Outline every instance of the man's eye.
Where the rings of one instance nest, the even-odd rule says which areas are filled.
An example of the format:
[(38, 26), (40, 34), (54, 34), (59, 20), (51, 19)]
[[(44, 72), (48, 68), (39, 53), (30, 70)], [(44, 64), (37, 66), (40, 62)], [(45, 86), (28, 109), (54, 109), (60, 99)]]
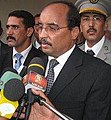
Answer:
[(19, 30), (19, 26), (13, 26), (13, 28), (17, 30), (18, 28)]
[(40, 31), (44, 28), (41, 26), (36, 26), (36, 30), (39, 31), (40, 29)]
[(7, 29), (11, 26), (8, 25), (6, 25), (6, 29)]
[(90, 18), (84, 18), (81, 20), (86, 21), (90, 20), (88, 19)]
[(54, 31), (58, 30), (58, 27), (56, 26), (48, 26), (50, 30)]
[(94, 17), (94, 20), (100, 21), (102, 19), (99, 17)]
[(19, 26), (15, 25), (6, 25), (6, 29), (10, 29), (9, 28), (16, 30), (20, 28)]
[(51, 30), (55, 30), (56, 28), (52, 26), (49, 26), (49, 27)]

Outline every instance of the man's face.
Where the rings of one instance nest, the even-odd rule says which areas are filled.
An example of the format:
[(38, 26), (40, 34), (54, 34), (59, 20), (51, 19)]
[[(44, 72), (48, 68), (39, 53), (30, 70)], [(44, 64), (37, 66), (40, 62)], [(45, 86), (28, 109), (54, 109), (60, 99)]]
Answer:
[(81, 17), (81, 22), (80, 26), (81, 30), (82, 31), (85, 38), (90, 45), (93, 45), (100, 41), (103, 35), (104, 35), (105, 29), (105, 24), (104, 17), (102, 15), (91, 13), (83, 13)]
[(8, 18), (6, 27), (7, 29), (6, 33), (7, 31), (7, 44), (12, 47), (15, 47), (17, 49), (23, 49), (28, 45), (30, 41), (28, 37), (28, 31), (25, 27), (23, 23), (23, 19), (21, 18), (19, 18), (12, 16)]
[(70, 30), (68, 29), (67, 24), (66, 15), (68, 11), (68, 9), (66, 5), (62, 4), (55, 4), (51, 5), (45, 8), (42, 12), (40, 16), (39, 27), (39, 39), (42, 44), (41, 43), (41, 47), (44, 53), (46, 53), (48, 55), (52, 56), (56, 58), (61, 55), (67, 51), (72, 47), (74, 43), (73, 36)]
[(36, 25), (37, 25), (39, 21), (39, 17), (35, 17), (35, 25), (34, 29), (35, 27), (34, 35), (38, 41), (39, 38), (39, 35), (37, 31), (36, 30)]

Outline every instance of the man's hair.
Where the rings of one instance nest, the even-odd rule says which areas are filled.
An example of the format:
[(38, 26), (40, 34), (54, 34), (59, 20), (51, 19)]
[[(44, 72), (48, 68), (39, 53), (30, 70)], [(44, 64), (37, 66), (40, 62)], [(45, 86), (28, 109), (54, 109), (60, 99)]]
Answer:
[(0, 37), (2, 35), (3, 31), (2, 25), (1, 24), (1, 20), (0, 23)]
[(34, 17), (34, 18), (39, 17), (40, 17), (40, 13), (37, 13)]
[(72, 2), (64, 1), (54, 1), (50, 3), (45, 6), (44, 8), (50, 5), (55, 4), (62, 4), (66, 5), (69, 9), (66, 16), (68, 26), (69, 30), (72, 30), (73, 27), (78, 26), (79, 28), (80, 24), (80, 17), (79, 12)]
[(23, 24), (24, 24), (26, 29), (30, 27), (34, 27), (35, 22), (34, 19), (33, 15), (29, 12), (24, 10), (14, 10), (16, 11), (11, 11), (13, 12), (9, 13), (8, 17), (14, 16), (15, 17), (24, 19), (23, 20)]

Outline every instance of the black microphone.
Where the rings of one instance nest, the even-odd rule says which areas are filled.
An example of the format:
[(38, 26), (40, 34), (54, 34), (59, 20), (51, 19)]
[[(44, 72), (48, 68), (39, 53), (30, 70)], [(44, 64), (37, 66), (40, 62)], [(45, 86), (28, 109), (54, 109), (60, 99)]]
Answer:
[(3, 93), (6, 98), (12, 101), (17, 101), (23, 96), (25, 92), (25, 88), (22, 82), (23, 81), (21, 81), (18, 79), (13, 79), (9, 80), (6, 84), (5, 82), (4, 89)]
[(40, 57), (36, 57), (32, 59), (29, 65), (27, 70), (27, 74), (24, 76), (23, 80), (22, 80), (25, 86), (25, 93), (27, 93), (27, 90), (30, 88), (32, 88), (43, 91), (43, 93), (46, 89), (47, 85), (47, 81), (43, 75), (44, 75), (44, 71), (45, 67), (44, 69), (44, 64), (42, 60), (43, 59), (38, 58)]
[(45, 67), (44, 69), (44, 64), (42, 59), (38, 57), (34, 57), (29, 64), (27, 71), (28, 74), (31, 70), (32, 71), (39, 73), (37, 74), (43, 75), (44, 73), (44, 71)]
[(2, 116), (6, 118), (10, 119), (18, 106), (18, 100), (21, 99), (24, 94), (25, 90), (23, 83), (18, 79), (10, 79), (6, 84), (5, 82), (4, 89), (1, 90), (0, 107), (0, 116)]
[[(26, 68), (23, 70), (28, 73), (24, 76), (23, 80), (22, 80), (25, 86), (25, 91), (26, 95), (23, 95), (25, 96), (21, 99), (20, 104), (18, 108), (18, 112), (17, 110), (18, 113), (16, 119), (17, 120), (22, 112), (25, 106), (26, 106), (26, 115), (25, 119), (29, 119), (28, 118), (30, 112), (31, 106), (30, 102), (31, 103), (29, 100), (32, 100), (28, 97), (30, 96), (29, 94), (30, 88), (36, 88), (34, 89), (45, 91), (47, 84), (47, 80), (42, 76), (44, 73), (44, 64), (42, 60), (38, 57), (34, 57), (36, 58), (33, 58), (29, 64), (28, 69)], [(27, 69), (27, 71), (24, 70)]]
[[(25, 115), (25, 120), (28, 120), (31, 109), (31, 105), (35, 102), (34, 99), (34, 97), (32, 93), (31, 88), (33, 88), (33, 87), (38, 89), (42, 86), (43, 86), (45, 85), (42, 85), (43, 83), (42, 84), (38, 83), (38, 80), (40, 82), (41, 81), (46, 83), (45, 86), (46, 88), (47, 84), (47, 83), (46, 79), (43, 79), (44, 69), (44, 64), (42, 60), (43, 59), (38, 58), (40, 57), (36, 57), (32, 59), (28, 67), (27, 72), (28, 74), (29, 72), (29, 77), (26, 78), (29, 78), (25, 81), (29, 80), (29, 84), (32, 85), (34, 84), (32, 83), (36, 84), (34, 85), (36, 86), (31, 86), (25, 89), (27, 89), (27, 99), (26, 97), (27, 101), (27, 105)], [(38, 76), (39, 74), (39, 77), (37, 77)], [(39, 80), (37, 79), (39, 78)], [(31, 82), (32, 84), (30, 84)], [(35, 81), (35, 83), (34, 82)]]

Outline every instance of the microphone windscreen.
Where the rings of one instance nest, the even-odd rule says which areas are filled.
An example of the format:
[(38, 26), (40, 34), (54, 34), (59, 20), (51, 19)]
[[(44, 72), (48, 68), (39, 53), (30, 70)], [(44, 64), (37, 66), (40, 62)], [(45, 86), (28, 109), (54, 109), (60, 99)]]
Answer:
[(44, 64), (42, 59), (38, 57), (34, 57), (36, 58), (33, 58), (29, 64), (27, 72), (28, 73), (31, 71), (33, 71), (41, 75), (45, 74), (44, 73)]
[(18, 79), (12, 79), (10, 80), (4, 85), (4, 89), (3, 93), (5, 97), (9, 100), (13, 101), (17, 101), (23, 96), (25, 92), (25, 88), (23, 83), (21, 83), (23, 82)]
[(9, 81), (11, 79), (17, 79), (21, 80), (23, 78), (21, 76), (16, 73), (12, 72), (13, 70), (9, 71), (3, 72), (5, 73), (1, 76), (0, 81), (0, 89), (4, 89), (5, 82), (6, 84), (8, 80)]

